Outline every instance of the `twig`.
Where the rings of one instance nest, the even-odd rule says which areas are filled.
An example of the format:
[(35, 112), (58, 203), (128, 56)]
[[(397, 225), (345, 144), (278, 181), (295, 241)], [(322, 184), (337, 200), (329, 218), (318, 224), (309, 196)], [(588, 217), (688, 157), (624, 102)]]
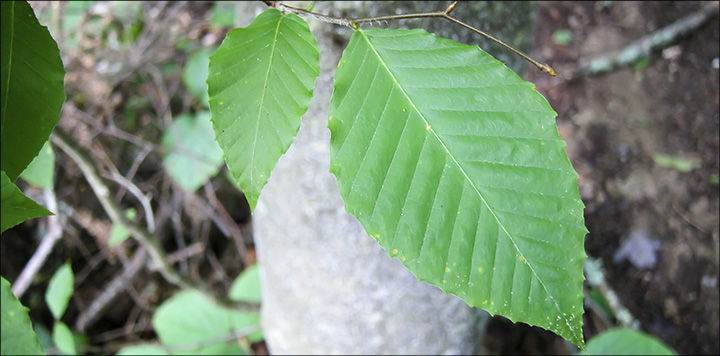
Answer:
[(12, 292), (19, 300), (31, 283), (37, 273), (44, 263), (47, 257), (53, 249), (54, 245), (62, 236), (62, 227), (59, 221), (59, 216), (60, 212), (57, 206), (57, 201), (54, 192), (48, 189), (43, 189), (48, 210), (56, 214), (47, 217), (48, 229), (40, 244), (35, 252), (23, 269), (17, 279), (12, 286)]
[(663, 28), (641, 38), (633, 42), (622, 49), (600, 57), (586, 60), (576, 69), (571, 73), (568, 79), (572, 80), (587, 75), (594, 75), (610, 71), (616, 68), (632, 64), (636, 62), (640, 59), (649, 57), (652, 52), (656, 50), (665, 48), (683, 36), (697, 29), (718, 12), (718, 1), (712, 1), (705, 4), (700, 10), (681, 19)]
[(113, 223), (121, 225), (129, 231), (132, 237), (145, 247), (162, 275), (167, 281), (183, 288), (193, 288), (197, 289), (221, 305), (233, 308), (254, 312), (259, 312), (259, 304), (248, 302), (236, 302), (216, 293), (201, 281), (192, 279), (181, 275), (171, 266), (164, 251), (160, 245), (158, 237), (152, 234), (148, 230), (137, 224), (128, 220), (117, 203), (111, 199), (109, 189), (101, 179), (96, 167), (84, 151), (78, 147), (76, 143), (65, 135), (62, 131), (56, 130), (51, 136), (51, 142), (61, 148), (80, 168), (101, 204)]
[(127, 265), (122, 273), (111, 281), (104, 287), (102, 292), (98, 297), (94, 299), (90, 306), (81, 313), (76, 320), (75, 329), (82, 332), (93, 322), (100, 316), (100, 312), (113, 301), (134, 277), (144, 264), (146, 257), (146, 252), (145, 248), (141, 246), (135, 254), (131, 262)]
[(109, 178), (116, 182), (128, 190), (132, 195), (136, 197), (143, 207), (145, 213), (147, 226), (150, 233), (154, 233), (155, 229), (155, 222), (152, 208), (150, 204), (150, 199), (146, 197), (138, 187), (119, 173), (117, 170), (113, 169)]
[(203, 253), (205, 251), (205, 247), (202, 243), (198, 242), (184, 248), (176, 251), (168, 255), (168, 261), (171, 263), (175, 263), (182, 260), (186, 259), (195, 255)]
[(455, 7), (457, 2), (452, 3), (449, 7), (441, 11), (426, 13), (416, 13), (353, 19), (340, 18), (312, 12), (273, 1), (264, 1), (267, 5), (275, 8), (322, 21), (335, 24), (347, 26), (357, 29), (358, 24), (371, 22), (397, 20), (423, 18), (443, 18), (477, 33), (506, 48), (534, 65), (540, 70), (553, 76), (557, 76), (555, 70), (549, 65), (539, 62), (523, 52), (513, 47), (505, 42), (450, 15)]
[(213, 189), (211, 182), (208, 181), (204, 186), (204, 191), (207, 198), (213, 211), (209, 216), (213, 217), (218, 216), (218, 219), (213, 218), (214, 223), (219, 226), (219, 222), (224, 225), (224, 229), (229, 230), (228, 232), (231, 236), (235, 244), (238, 253), (242, 259), (245, 267), (250, 266), (250, 262), (242, 231), (237, 224), (224, 207), (218, 200)]
[(606, 300), (618, 322), (624, 327), (630, 327), (635, 329), (639, 329), (640, 323), (626, 307), (622, 305), (617, 295), (606, 282), (600, 261), (589, 257), (584, 264), (584, 271), (586, 278), (587, 284), (599, 291)]

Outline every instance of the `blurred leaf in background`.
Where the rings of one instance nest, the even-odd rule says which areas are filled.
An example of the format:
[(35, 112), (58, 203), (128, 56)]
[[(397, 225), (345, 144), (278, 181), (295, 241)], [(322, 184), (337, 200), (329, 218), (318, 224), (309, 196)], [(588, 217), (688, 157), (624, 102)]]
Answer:
[[(109, 242), (110, 246), (116, 246), (124, 241), (130, 236), (130, 232), (121, 224), (113, 223), (113, 225), (110, 234)], [(129, 208), (125, 211), (127, 219), (133, 222), (137, 214), (136, 210), (133, 208)]]
[(215, 51), (215, 49), (205, 49), (207, 50), (202, 50), (192, 55), (185, 67), (183, 75), (183, 82), (189, 92), (202, 102), (205, 108), (209, 108), (208, 99), (209, 101), (208, 86), (206, 82), (208, 75), (209, 58)]
[(557, 44), (562, 46), (566, 46), (570, 44), (571, 44), (573, 37), (572, 32), (568, 29), (559, 29), (555, 31), (554, 31), (552, 35), (553, 41)]
[(652, 156), (654, 161), (658, 166), (668, 168), (672, 168), (684, 173), (689, 172), (701, 166), (699, 160), (692, 158), (685, 158), (676, 156), (657, 153)]
[(49, 283), (45, 296), (46, 302), (53, 316), (56, 320), (60, 319), (65, 312), (70, 299), (72, 296), (74, 289), (74, 278), (71, 266), (69, 263), (65, 263), (55, 272)]
[(77, 354), (74, 339), (73, 333), (66, 324), (60, 321), (56, 321), (53, 331), (53, 339), (57, 348), (64, 354), (71, 355)]
[(626, 328), (614, 328), (605, 331), (593, 338), (587, 343), (587, 352), (591, 355), (677, 355), (675, 351), (653, 336), (637, 330)]
[(21, 173), (20, 177), (38, 187), (46, 189), (53, 189), (53, 175), (55, 164), (55, 156), (52, 147), (48, 141), (46, 141), (39, 153), (31, 162), (25, 170)]
[(167, 129), (162, 138), (162, 145), (168, 152), (163, 158), (163, 163), (170, 176), (183, 188), (191, 193), (201, 186), (209, 179), (217, 174), (223, 162), (223, 154), (215, 139), (215, 135), (210, 120), (210, 112), (204, 111), (194, 115), (180, 114)]
[(210, 13), (210, 17), (209, 21), (212, 28), (231, 28), (235, 26), (235, 18), (236, 4), (233, 2), (216, 1)]

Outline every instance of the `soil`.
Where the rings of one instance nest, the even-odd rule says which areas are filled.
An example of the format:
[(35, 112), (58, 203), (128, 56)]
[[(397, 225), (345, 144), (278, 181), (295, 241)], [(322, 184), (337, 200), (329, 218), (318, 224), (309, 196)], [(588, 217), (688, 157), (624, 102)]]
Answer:
[[(601, 260), (608, 285), (639, 323), (640, 329), (660, 339), (681, 354), (718, 354), (720, 350), (718, 322), (718, 274), (719, 266), (718, 217), (719, 84), (718, 62), (720, 37), (717, 13), (698, 30), (677, 40), (667, 49), (654, 52), (651, 61), (569, 81), (567, 77), (578, 63), (619, 49), (700, 9), (705, 4), (698, 2), (539, 2), (533, 56), (552, 65), (559, 74), (554, 78), (531, 68), (527, 75), (558, 113), (559, 134), (567, 141), (567, 153), (579, 175), (579, 189), (585, 205), (586, 225), (590, 232), (586, 238), (586, 250), (590, 258)], [(489, 353), (512, 354), (540, 353), (547, 354), (567, 353), (566, 345), (553, 334), (521, 324), (514, 325), (497, 316), (490, 324), (486, 346)], [(597, 310), (586, 306), (584, 333), (587, 340), (618, 321), (602, 322)], [(652, 158), (658, 154), (672, 155), (695, 165), (688, 173), (662, 166)], [(556, 30), (569, 30), (573, 39), (566, 45), (557, 44), (552, 38)]]

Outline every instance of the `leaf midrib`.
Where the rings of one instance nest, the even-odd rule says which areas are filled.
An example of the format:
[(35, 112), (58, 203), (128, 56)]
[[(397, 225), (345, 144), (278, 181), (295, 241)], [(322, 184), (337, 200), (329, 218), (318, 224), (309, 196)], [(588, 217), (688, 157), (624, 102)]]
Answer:
[(271, 71), (273, 61), (276, 48), (280, 25), (285, 17), (285, 15), (281, 14), (276, 27), (274, 37), (271, 46), (267, 69), (263, 85), (263, 89), (256, 122), (256, 127), (254, 131), (254, 137), (252, 146), (251, 159), (249, 166), (250, 185), (254, 184), (254, 179), (253, 179), (255, 156), (257, 141), (262, 113), (262, 109), (264, 105), (265, 96), (268, 90), (268, 85), (269, 75)]
[[(465, 178), (470, 184), (493, 217), (503, 231), (510, 240), (518, 253), (525, 258), (525, 260), (533, 275), (539, 282), (555, 306), (559, 315), (563, 314), (559, 305), (552, 294), (548, 290), (546, 285), (532, 266), (530, 262), (521, 251), (514, 238), (507, 230), (504, 225), (500, 220), (477, 187), (464, 170), (463, 166), (459, 163), (443, 141), (437, 134), (434, 129), (399, 82), (384, 60), (370, 40), (368, 35), (363, 30), (358, 28), (356, 31), (360, 33), (381, 64), (390, 76), (393, 82), (398, 88), (429, 129), (428, 129), (442, 146), (446, 153), (458, 167)], [(563, 317), (568, 327), (569, 331), (574, 331), (568, 318)]]

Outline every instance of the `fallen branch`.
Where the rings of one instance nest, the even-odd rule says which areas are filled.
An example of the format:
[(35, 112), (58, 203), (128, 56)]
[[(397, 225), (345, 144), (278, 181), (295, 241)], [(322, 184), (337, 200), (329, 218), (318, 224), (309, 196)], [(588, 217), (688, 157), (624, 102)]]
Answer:
[(653, 51), (666, 48), (682, 37), (692, 32), (700, 27), (718, 11), (718, 1), (713, 1), (704, 5), (700, 10), (681, 19), (672, 24), (643, 37), (633, 42), (620, 50), (612, 52), (606, 55), (599, 57), (580, 61), (581, 63), (566, 79), (571, 80), (590, 75), (594, 75), (610, 71), (614, 69), (630, 65), (643, 58), (649, 57)]

